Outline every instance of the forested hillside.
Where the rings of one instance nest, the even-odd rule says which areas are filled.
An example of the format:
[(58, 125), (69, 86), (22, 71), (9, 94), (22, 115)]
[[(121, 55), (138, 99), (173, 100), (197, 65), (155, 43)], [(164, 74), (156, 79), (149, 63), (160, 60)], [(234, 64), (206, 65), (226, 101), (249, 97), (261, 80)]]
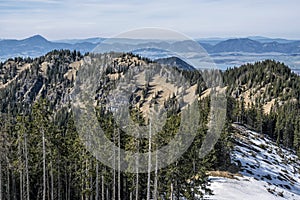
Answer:
[[(207, 185), (208, 184), (206, 170), (211, 169), (230, 166), (228, 142), (226, 139), (220, 141), (212, 152), (203, 159), (198, 156), (200, 146), (206, 133), (206, 127), (210, 101), (209, 98), (201, 99), (198, 106), (201, 115), (197, 132), (193, 143), (181, 158), (174, 163), (164, 168), (148, 173), (133, 174), (112, 169), (104, 165), (99, 161), (87, 150), (84, 142), (77, 131), (69, 97), (73, 89), (77, 73), (84, 59), (88, 59), (88, 55), (83, 56), (79, 52), (61, 51), (54, 51), (35, 59), (25, 59), (19, 58), (11, 59), (1, 64), (1, 135), (0, 194), (2, 199), (144, 199), (149, 195), (157, 200), (172, 196), (178, 198), (183, 196), (189, 199), (194, 199), (208, 192)], [(112, 59), (105, 69), (105, 74), (99, 81), (96, 97), (97, 105), (95, 109), (98, 114), (98, 120), (104, 130), (107, 137), (118, 146), (134, 152), (143, 152), (148, 151), (149, 141), (128, 136), (117, 126), (110, 112), (105, 110), (105, 100), (107, 93), (115, 87), (115, 82), (131, 68), (137, 67), (150, 61), (131, 54), (111, 54), (103, 55), (107, 60)], [(152, 140), (152, 148), (158, 148), (166, 144), (174, 137), (180, 124), (180, 102), (174, 91), (159, 91), (153, 96), (156, 87), (153, 81), (149, 80), (145, 85), (136, 91), (136, 97), (131, 102), (131, 117), (138, 125), (147, 123), (141, 110), (157, 103), (164, 105), (168, 111), (167, 121), (162, 130)], [(199, 88), (205, 88), (200, 74), (195, 71), (180, 71), (183, 75), (198, 92), (200, 94)], [(163, 102), (162, 94), (168, 98)], [(113, 157), (117, 166), (117, 155)], [(224, 128), (224, 139), (227, 132)], [(172, 79), (168, 79), (169, 85)]]
[(224, 72), (224, 81), (229, 86), (227, 87), (230, 105), (234, 107), (231, 114), (231, 122), (236, 121), (248, 125), (261, 133), (266, 133), (279, 144), (292, 148), (298, 152), (300, 156), (300, 101), (300, 77), (294, 73), (284, 64), (270, 60), (266, 60), (252, 64), (247, 64), (240, 67), (239, 68), (229, 69)]
[[(93, 154), (86, 149), (85, 143), (78, 133), (74, 112), (72, 111), (70, 95), (73, 91), (76, 78), (84, 60), (92, 59), (93, 55), (83, 55), (76, 51), (56, 50), (36, 59), (14, 58), (0, 64), (1, 132), (0, 137), (0, 199), (137, 199), (163, 199), (184, 197), (188, 199), (201, 198), (204, 193), (210, 193), (208, 186), (208, 171), (221, 170), (237, 172), (239, 167), (230, 161), (230, 152), (233, 147), (230, 135), (232, 131), (231, 122), (243, 123), (262, 133), (266, 133), (279, 144), (291, 148), (300, 153), (300, 122), (299, 111), (300, 79), (283, 64), (268, 60), (227, 70), (223, 74), (228, 93), (227, 119), (220, 138), (211, 152), (203, 158), (199, 158), (199, 150), (207, 133), (207, 125), (210, 112), (210, 98), (203, 95), (209, 89), (199, 71), (176, 69), (188, 81), (185, 94), (187, 98), (193, 91), (197, 96), (200, 115), (195, 139), (187, 151), (174, 163), (164, 168), (148, 173), (128, 173), (109, 168), (96, 159)], [(168, 111), (166, 123), (160, 132), (150, 141), (126, 135), (116, 122), (112, 114), (105, 106), (109, 91), (115, 89), (117, 81), (127, 73), (130, 68), (139, 69), (140, 65), (150, 64), (158, 68), (162, 65), (132, 54), (111, 53), (102, 55), (109, 63), (103, 67), (105, 72), (99, 79), (95, 96), (95, 111), (105, 134), (115, 145), (134, 152), (146, 152), (152, 148), (158, 148), (168, 143), (176, 134), (180, 124), (182, 97), (175, 92), (181, 87), (173, 83), (171, 78), (167, 77), (166, 81), (174, 91), (170, 91), (159, 85), (160, 79), (149, 79), (134, 92), (134, 96), (130, 100), (130, 115), (134, 122), (141, 125), (149, 124), (144, 111), (155, 105), (163, 105)], [(111, 155), (116, 167), (118, 154)]]

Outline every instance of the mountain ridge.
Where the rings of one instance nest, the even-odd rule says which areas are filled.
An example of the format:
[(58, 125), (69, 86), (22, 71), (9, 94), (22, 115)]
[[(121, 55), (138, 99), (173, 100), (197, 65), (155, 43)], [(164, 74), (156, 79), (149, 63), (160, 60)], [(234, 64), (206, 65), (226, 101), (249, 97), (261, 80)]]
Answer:
[[(99, 119), (113, 141), (114, 124), (111, 120), (113, 116), (105, 117), (107, 101), (110, 97), (110, 92), (115, 90), (119, 80), (141, 80), (128, 101), (137, 111), (133, 110), (133, 115), (143, 123), (143, 113), (147, 113), (151, 105), (170, 107), (170, 114), (176, 115), (168, 120), (172, 124), (166, 124), (167, 132), (160, 132), (164, 138), (176, 131), (173, 124), (179, 124), (179, 115), (181, 107), (185, 105), (186, 97), (198, 97), (203, 122), (193, 145), (177, 164), (171, 165), (159, 172), (160, 182), (165, 186), (159, 190), (161, 195), (166, 195), (164, 191), (171, 191), (172, 183), (165, 183), (165, 174), (171, 180), (180, 180), (180, 186), (174, 185), (178, 193), (173, 195), (194, 199), (194, 190), (187, 193), (186, 188), (195, 188), (195, 183), (188, 180), (198, 181), (205, 189), (206, 179), (206, 169), (215, 170), (238, 170), (244, 177), (242, 188), (246, 186), (250, 187), (259, 182), (274, 180), (269, 187), (260, 184), (259, 191), (263, 191), (266, 196), (277, 198), (269, 190), (276, 195), (281, 195), (282, 191), (290, 191), (298, 194), (299, 185), (292, 185), (294, 181), (288, 177), (295, 172), (289, 166), (276, 162), (269, 152), (270, 148), (265, 146), (269, 141), (264, 139), (266, 134), (272, 138), (272, 144), (278, 143), (274, 152), (282, 147), (292, 145), (300, 153), (299, 132), (292, 132), (293, 125), (300, 125), (300, 119), (296, 113), (300, 109), (298, 100), (287, 109), (280, 111), (285, 105), (280, 103), (271, 110), (271, 115), (262, 116), (262, 110), (260, 106), (264, 103), (263, 99), (282, 97), (282, 101), (295, 96), (293, 89), (297, 90), (300, 80), (288, 67), (283, 64), (269, 60), (232, 69), (222, 73), (228, 94), (227, 105), (227, 119), (224, 129), (214, 149), (203, 162), (196, 155), (206, 133), (206, 117), (209, 113), (210, 105), (209, 98), (205, 98), (205, 94), (209, 94), (209, 89), (198, 70), (191, 71), (183, 70), (178, 71), (183, 79), (179, 79), (175, 76), (169, 76), (161, 71), (161, 65), (150, 60), (131, 53), (109, 53), (96, 55), (92, 54), (83, 56), (80, 52), (65, 50), (55, 50), (35, 59), (27, 58), (17, 58), (8, 60), (0, 65), (0, 97), (1, 117), (7, 120), (0, 123), (3, 133), (13, 133), (7, 135), (12, 142), (5, 143), (4, 153), (0, 154), (12, 159), (3, 159), (5, 164), (3, 169), (5, 177), (9, 177), (7, 172), (14, 172), (17, 186), (23, 182), (18, 180), (21, 176), (18, 165), (12, 165), (19, 162), (18, 149), (25, 147), (16, 145), (18, 141), (23, 140), (22, 131), (30, 133), (28, 138), (31, 153), (34, 149), (34, 158), (42, 158), (41, 130), (46, 130), (47, 152), (47, 162), (56, 163), (53, 167), (59, 167), (58, 174), (53, 173), (59, 184), (55, 185), (68, 184), (60, 181), (69, 178), (73, 181), (88, 181), (88, 186), (76, 185), (71, 188), (66, 187), (62, 190), (61, 195), (69, 191), (73, 199), (80, 199), (80, 194), (84, 194), (85, 190), (95, 191), (93, 184), (97, 178), (94, 157), (87, 152), (81, 145), (79, 135), (72, 121), (72, 111), (70, 107), (70, 95), (74, 89), (75, 83), (90, 83), (94, 77), (98, 85), (92, 88), (96, 90), (93, 100), (102, 113)], [(42, 168), (38, 166), (42, 159), (32, 160), (29, 171), (31, 183), (31, 195), (37, 198), (42, 185), (42, 178), (37, 178), (42, 172)], [(244, 139), (233, 143), (231, 135), (234, 131), (230, 125), (235, 121), (246, 124), (257, 130), (263, 130), (259, 135), (246, 131), (246, 136), (241, 134), (235, 138)], [(265, 98), (257, 98), (257, 104), (246, 110), (240, 94), (250, 87), (254, 87), (253, 96), (260, 91), (259, 95)], [(149, 78), (143, 73), (134, 75), (128, 71), (131, 67), (138, 73), (147, 63), (159, 71), (151, 70), (156, 76)], [(260, 173), (268, 161), (284, 170), (280, 175), (277, 169)], [(105, 67), (103, 77), (98, 76), (99, 71), (93, 65), (97, 58), (99, 62), (96, 66)], [(266, 84), (279, 82), (268, 90), (261, 90)], [(51, 165), (47, 165), (47, 180), (51, 181)], [(105, 189), (110, 190), (114, 187), (105, 178)], [(90, 167), (92, 178), (86, 179), (86, 167)], [(122, 136), (123, 142), (135, 141), (135, 139)], [(256, 162), (261, 158), (264, 163), (261, 168), (257, 167)], [(55, 128), (48, 121), (53, 118), (59, 127)], [(122, 193), (129, 199), (130, 190), (124, 189)], [(251, 172), (259, 175), (263, 180), (255, 180), (258, 176), (250, 177)], [(111, 177), (112, 173), (105, 174), (100, 170), (100, 175)], [(239, 155), (238, 159), (234, 158), (230, 160), (230, 155)], [(63, 173), (66, 163), (70, 171)], [(226, 180), (231, 186), (240, 184)], [(44, 118), (39, 116), (46, 116), (49, 111), (54, 114)], [(140, 178), (146, 180), (146, 174), (140, 174)], [(251, 165), (246, 165), (247, 158), (251, 159)], [(87, 88), (79, 85), (78, 89), (83, 91)], [(140, 182), (142, 188), (146, 188), (146, 183)], [(277, 130), (274, 132), (265, 132), (266, 129)], [(295, 135), (294, 143), (291, 139), (291, 133)], [(110, 170), (99, 163), (101, 169)], [(89, 124), (89, 118), (86, 119), (83, 124)], [(124, 148), (133, 148), (125, 143)], [(236, 147), (245, 149), (241, 153)], [(128, 85), (122, 84), (122, 91)], [(283, 154), (290, 154), (282, 149)], [(134, 181), (127, 184), (134, 186)], [(11, 184), (11, 180), (3, 182)], [(90, 74), (95, 75), (89, 80)], [(79, 77), (80, 74), (89, 76)], [(57, 152), (64, 156), (57, 156)], [(276, 133), (279, 137), (276, 142)], [(290, 114), (286, 116), (279, 113)], [(298, 180), (299, 172), (296, 171)], [(262, 153), (258, 153), (258, 147)], [(82, 69), (86, 71), (77, 72)], [(219, 190), (213, 187), (216, 192)], [(263, 92), (268, 95), (263, 96)]]
[(48, 40), (42, 36), (40, 35), (36, 35), (20, 40), (12, 40), (14, 39), (6, 40), (1, 40), (0, 43), (0, 59), (3, 61), (9, 58), (18, 57), (31, 57), (33, 58), (41, 56), (53, 50), (65, 49), (81, 51), (83, 53), (91, 51), (96, 45), (91, 43), (86, 42), (73, 44), (53, 42)]
[[(0, 40), (0, 57), (2, 61), (9, 58), (21, 56), (22, 57), (36, 57), (41, 56), (52, 50), (57, 49), (65, 49), (81, 51), (83, 53), (90, 52), (100, 43), (105, 39), (103, 38), (72, 39), (66, 40), (50, 41), (40, 35), (35, 35), (21, 40), (11, 39), (6, 39)], [(268, 39), (253, 37), (247, 38), (233, 38), (208, 42), (211, 40), (197, 40), (203, 47), (208, 53), (213, 54), (231, 52), (262, 53), (269, 53), (274, 52), (288, 54), (295, 54), (300, 53), (300, 41), (287, 40), (283, 39)], [(150, 47), (152, 43), (161, 44), (157, 41), (148, 41)], [(134, 48), (135, 46), (138, 50), (139, 45), (129, 44)], [(163, 50), (166, 44), (167, 43), (161, 43)], [(140, 41), (145, 44), (146, 41)], [(184, 43), (180, 43), (180, 45), (185, 45)]]

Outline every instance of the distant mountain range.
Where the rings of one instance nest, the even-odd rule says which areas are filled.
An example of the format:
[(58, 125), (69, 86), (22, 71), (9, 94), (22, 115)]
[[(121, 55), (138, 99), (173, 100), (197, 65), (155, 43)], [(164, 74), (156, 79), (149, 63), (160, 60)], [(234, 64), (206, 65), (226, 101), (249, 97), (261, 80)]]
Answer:
[[(120, 39), (120, 43), (108, 43), (98, 46), (105, 38), (70, 39), (55, 41), (50, 41), (39, 35), (36, 35), (22, 40), (6, 39), (0, 40), (0, 61), (15, 57), (36, 57), (41, 56), (55, 49), (63, 49), (76, 50), (82, 53), (90, 52), (97, 48), (96, 52), (109, 51), (128, 50), (136, 49), (131, 52), (153, 59), (157, 59), (174, 56), (171, 52), (183, 48), (191, 52), (186, 52), (189, 57), (192, 53), (202, 51), (195, 44), (191, 45), (191, 41), (182, 41), (173, 43), (169, 42), (153, 40)], [(230, 38), (232, 39), (219, 38), (197, 39), (196, 41), (207, 51), (217, 64), (219, 68), (224, 69), (228, 67), (240, 65), (247, 62), (254, 62), (258, 60), (269, 59), (275, 59), (281, 62), (285, 62), (294, 69), (298, 69), (300, 61), (300, 41), (281, 39), (280, 38), (274, 39), (257, 36), (253, 37), (245, 38)], [(168, 48), (169, 52), (161, 51)]]
[[(274, 42), (283, 43), (281, 44), (295, 42), (298, 40), (292, 40), (280, 38), (271, 38), (259, 36), (248, 36), (250, 37), (246, 37), (246, 38), (263, 43), (269, 43)], [(215, 45), (221, 42), (231, 39), (239, 39), (237, 38), (221, 38), (215, 37), (217, 38), (208, 38), (196, 39), (197, 41), (201, 43), (205, 43), (213, 45)]]
[(284, 43), (276, 41), (268, 42), (262, 42), (247, 38), (240, 38), (238, 39), (230, 39), (223, 41), (220, 42), (215, 45), (213, 45), (205, 43), (199, 43), (210, 53), (232, 52), (240, 52), (257, 53), (261, 53), (274, 52), (291, 54), (292, 53), (300, 53), (300, 41), (298, 41), (284, 42)]
[[(36, 35), (22, 40), (4, 39), (0, 40), (0, 54), (1, 58), (5, 57), (24, 56), (32, 56), (34, 57), (42, 55), (54, 49), (68, 49), (72, 50), (76, 49), (82, 52), (88, 52), (93, 50), (98, 44), (102, 42), (105, 38), (72, 39), (67, 40), (49, 41), (40, 35)], [(216, 38), (214, 39), (201, 39), (197, 40), (209, 53), (232, 52), (243, 52), (264, 53), (268, 52), (291, 53), (300, 53), (300, 41), (289, 40), (281, 39), (273, 39), (256, 36), (256, 37), (245, 38), (227, 39)], [(154, 43), (152, 40), (148, 43)], [(161, 45), (166, 45), (166, 42)]]
[(3, 60), (14, 57), (37, 57), (43, 55), (52, 50), (57, 49), (64, 49), (77, 50), (83, 52), (83, 53), (91, 51), (97, 44), (94, 44), (89, 42), (85, 42), (83, 41), (75, 44), (58, 42), (52, 42), (39, 35), (37, 35), (21, 40), (12, 40), (14, 39), (6, 40), (1, 40), (0, 43), (0, 56), (1, 60)]

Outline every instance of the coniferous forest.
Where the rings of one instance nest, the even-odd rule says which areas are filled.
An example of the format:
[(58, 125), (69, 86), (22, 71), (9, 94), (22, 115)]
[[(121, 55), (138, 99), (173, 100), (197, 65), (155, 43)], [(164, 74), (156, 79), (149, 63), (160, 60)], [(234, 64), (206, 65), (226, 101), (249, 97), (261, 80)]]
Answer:
[[(164, 168), (147, 173), (128, 173), (107, 167), (95, 158), (93, 154), (86, 149), (84, 142), (78, 133), (69, 96), (74, 86), (78, 66), (83, 59), (88, 56), (76, 51), (56, 50), (38, 58), (18, 58), (10, 59), (0, 64), (0, 94), (1, 98), (0, 107), (1, 111), (0, 130), (0, 199), (19, 199), (23, 200), (40, 199), (44, 200), (67, 199), (177, 199), (184, 197), (188, 199), (201, 199), (203, 194), (213, 192), (208, 189), (208, 171), (219, 170), (237, 172), (239, 167), (230, 162), (230, 152), (232, 148), (231, 135), (232, 130), (231, 123), (241, 123), (273, 139), (280, 146), (291, 148), (300, 155), (300, 77), (293, 73), (286, 65), (271, 60), (267, 60), (234, 68), (221, 72), (226, 87), (227, 99), (226, 121), (222, 131), (221, 136), (211, 152), (203, 158), (198, 157), (199, 149), (206, 135), (211, 102), (209, 96), (200, 98), (208, 88), (198, 71), (187, 71), (176, 69), (193, 85), (197, 84), (198, 108), (201, 114), (199, 119), (197, 133), (192, 144), (178, 160)], [(115, 54), (122, 62), (114, 63), (106, 68), (105, 76), (100, 78), (97, 98), (98, 102), (96, 109), (98, 120), (104, 130), (105, 134), (116, 146), (135, 152), (147, 152), (151, 144), (154, 149), (166, 144), (175, 136), (180, 123), (180, 103), (175, 93), (168, 97), (164, 105), (168, 110), (167, 120), (162, 130), (150, 141), (134, 138), (127, 135), (118, 127), (111, 113), (106, 111), (102, 105), (106, 92), (114, 88), (116, 79), (111, 79), (111, 74), (125, 74), (130, 67), (137, 66), (142, 62), (149, 63), (153, 61), (130, 54)], [(130, 116), (136, 124), (148, 124), (142, 113), (137, 107), (137, 102), (132, 101)], [(153, 87), (150, 83), (141, 89), (141, 99), (145, 99)], [(117, 155), (111, 155), (115, 161), (118, 165)], [(157, 94), (153, 98), (154, 105), (156, 98)]]

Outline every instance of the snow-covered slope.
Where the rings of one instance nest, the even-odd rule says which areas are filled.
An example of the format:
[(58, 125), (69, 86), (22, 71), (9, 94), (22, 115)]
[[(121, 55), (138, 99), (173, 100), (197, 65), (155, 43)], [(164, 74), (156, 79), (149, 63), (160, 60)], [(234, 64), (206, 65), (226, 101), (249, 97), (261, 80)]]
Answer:
[(205, 197), (206, 199), (229, 200), (241, 199), (245, 200), (247, 199), (251, 200), (288, 199), (300, 200), (300, 161), (293, 151), (277, 146), (275, 143), (260, 134), (249, 130), (243, 126), (234, 123), (233, 125), (237, 131), (233, 135), (235, 142), (235, 146), (231, 156), (233, 162), (240, 166), (240, 174), (243, 176), (235, 176), (234, 180), (222, 177), (210, 177), (211, 181), (211, 185), (210, 187), (213, 191), (214, 195)]

